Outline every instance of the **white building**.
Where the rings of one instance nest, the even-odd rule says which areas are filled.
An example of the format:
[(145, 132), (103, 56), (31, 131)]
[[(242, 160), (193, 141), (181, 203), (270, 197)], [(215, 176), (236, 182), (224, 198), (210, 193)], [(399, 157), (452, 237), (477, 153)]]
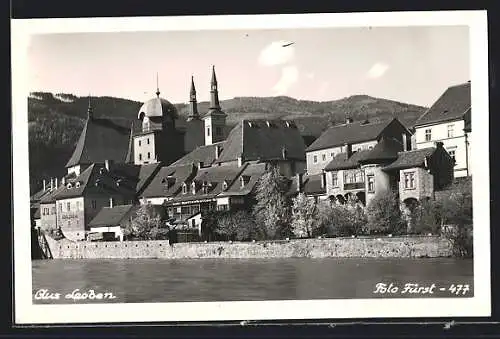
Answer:
[(438, 142), (442, 142), (444, 147), (455, 161), (454, 172), (454, 177), (459, 177), (470, 176), (470, 149), (471, 127), (471, 105), (470, 82), (449, 87), (440, 97), (417, 121), (415, 125), (415, 141), (417, 149), (432, 147)]

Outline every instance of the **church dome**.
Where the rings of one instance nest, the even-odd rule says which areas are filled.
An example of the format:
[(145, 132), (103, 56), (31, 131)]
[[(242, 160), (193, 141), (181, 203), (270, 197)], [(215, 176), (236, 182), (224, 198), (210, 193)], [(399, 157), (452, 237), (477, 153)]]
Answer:
[(141, 119), (145, 117), (151, 118), (152, 117), (161, 117), (168, 116), (172, 119), (178, 119), (178, 113), (176, 107), (166, 99), (161, 98), (158, 96), (147, 101), (142, 105), (138, 113), (138, 119)]

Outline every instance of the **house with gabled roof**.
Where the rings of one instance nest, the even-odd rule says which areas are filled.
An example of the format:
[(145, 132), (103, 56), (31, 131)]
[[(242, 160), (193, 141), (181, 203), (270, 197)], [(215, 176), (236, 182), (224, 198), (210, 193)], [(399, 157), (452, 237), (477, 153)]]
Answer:
[(396, 118), (389, 120), (372, 122), (368, 121), (362, 121), (354, 122), (347, 116), (345, 124), (334, 126), (329, 128), (306, 149), (307, 167), (307, 173), (310, 175), (321, 173), (330, 162), (340, 153), (350, 153), (373, 149), (382, 137), (398, 140), (406, 149), (410, 149), (411, 145), (411, 132)]
[(435, 146), (435, 142), (442, 142), (446, 150), (455, 160), (454, 172), (455, 177), (471, 176), (470, 166), (471, 116), (471, 83), (469, 82), (452, 86), (446, 89), (436, 101), (415, 123), (415, 134), (416, 148), (421, 149)]

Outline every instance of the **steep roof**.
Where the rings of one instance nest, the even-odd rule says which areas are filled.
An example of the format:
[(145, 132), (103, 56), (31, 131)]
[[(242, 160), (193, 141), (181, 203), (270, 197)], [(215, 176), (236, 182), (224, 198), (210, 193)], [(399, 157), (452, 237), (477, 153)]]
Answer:
[(144, 190), (141, 196), (146, 198), (159, 197), (170, 197), (176, 194), (181, 189), (183, 182), (191, 179), (194, 175), (195, 167), (191, 164), (184, 165), (173, 165), (161, 167), (161, 168)]
[[(249, 194), (253, 191), (259, 180), (266, 170), (266, 163), (248, 163), (244, 170), (231, 182), (229, 180), (228, 188), (219, 193), (218, 197), (233, 196), (245, 196)], [(247, 181), (242, 187), (240, 179), (243, 178)]]
[(200, 146), (196, 148), (192, 151), (173, 163), (172, 166), (177, 166), (191, 164), (196, 164), (202, 161), (205, 166), (210, 165), (214, 163), (216, 159), (215, 157), (216, 153), (216, 147), (224, 148), (224, 141), (218, 142), (210, 145), (206, 145)]
[(356, 143), (378, 139), (379, 136), (386, 127), (393, 121), (398, 119), (392, 119), (394, 120), (363, 123), (365, 122), (352, 122), (352, 123), (335, 126), (329, 128), (317, 139), (308, 147), (306, 151), (312, 151), (341, 146), (347, 143), (348, 144)]
[(94, 218), (90, 221), (89, 226), (93, 227), (116, 226), (120, 224), (124, 218), (130, 215), (133, 211), (138, 209), (138, 206), (130, 205), (119, 205), (111, 208), (109, 207), (103, 207)]
[(389, 160), (395, 160), (398, 156), (398, 152), (403, 151), (403, 144), (397, 140), (392, 138), (388, 138), (382, 137), (378, 143), (374, 147), (374, 148), (361, 159), (360, 158), (359, 162), (365, 162)]
[(79, 139), (73, 153), (65, 167), (69, 167), (81, 164), (102, 163), (106, 160), (112, 160), (116, 162), (125, 162), (127, 156), (129, 143), (130, 131), (129, 127), (124, 127), (122, 122), (115, 121), (110, 119), (98, 118), (87, 119)]
[(268, 120), (256, 119), (254, 120), (243, 120), (234, 127), (229, 134), (224, 145), (224, 149), (217, 163), (237, 160), (240, 155), (242, 156), (244, 161), (260, 160), (262, 161), (283, 159), (283, 150), (285, 150), (287, 159), (301, 160), (305, 160), (305, 146), (304, 141), (297, 127), (293, 121), (281, 120)]
[(423, 125), (442, 122), (462, 118), (471, 107), (471, 86), (470, 82), (465, 83), (449, 87), (427, 111), (416, 121), (415, 126), (417, 127)]
[(361, 161), (363, 160), (370, 154), (371, 150), (361, 150), (363, 151), (354, 152), (348, 159), (346, 153), (340, 153), (335, 156), (325, 168), (326, 171), (330, 171), (355, 168), (359, 166)]
[(319, 173), (321, 174), (308, 175), (303, 177), (303, 182), (302, 184), (304, 193), (309, 195), (326, 193), (326, 187), (322, 187), (321, 183), (323, 174)]
[(394, 162), (383, 168), (385, 170), (396, 170), (423, 166), (425, 163), (425, 159), (430, 156), (435, 152), (436, 148), (434, 147), (427, 148), (409, 151), (405, 152), (399, 152), (398, 157)]

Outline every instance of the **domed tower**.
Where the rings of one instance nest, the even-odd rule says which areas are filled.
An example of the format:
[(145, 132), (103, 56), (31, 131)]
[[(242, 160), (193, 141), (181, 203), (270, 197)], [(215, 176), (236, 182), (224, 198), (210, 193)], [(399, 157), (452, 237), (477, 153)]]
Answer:
[(145, 102), (141, 107), (138, 113), (138, 118), (141, 122), (140, 130), (134, 134), (134, 164), (146, 164), (160, 162), (167, 164), (167, 165), (178, 159), (183, 153), (183, 145), (184, 141), (182, 135), (176, 128), (176, 121), (178, 117), (178, 113), (176, 107), (166, 99), (160, 97), (160, 92), (157, 85), (156, 97)]
[(204, 116), (205, 134), (205, 144), (210, 145), (217, 142), (225, 140), (224, 130), (225, 128), (227, 115), (222, 111), (220, 106), (218, 94), (218, 85), (216, 76), (215, 72), (215, 68), (213, 65), (212, 69), (211, 90), (211, 96), (210, 105), (208, 113)]

